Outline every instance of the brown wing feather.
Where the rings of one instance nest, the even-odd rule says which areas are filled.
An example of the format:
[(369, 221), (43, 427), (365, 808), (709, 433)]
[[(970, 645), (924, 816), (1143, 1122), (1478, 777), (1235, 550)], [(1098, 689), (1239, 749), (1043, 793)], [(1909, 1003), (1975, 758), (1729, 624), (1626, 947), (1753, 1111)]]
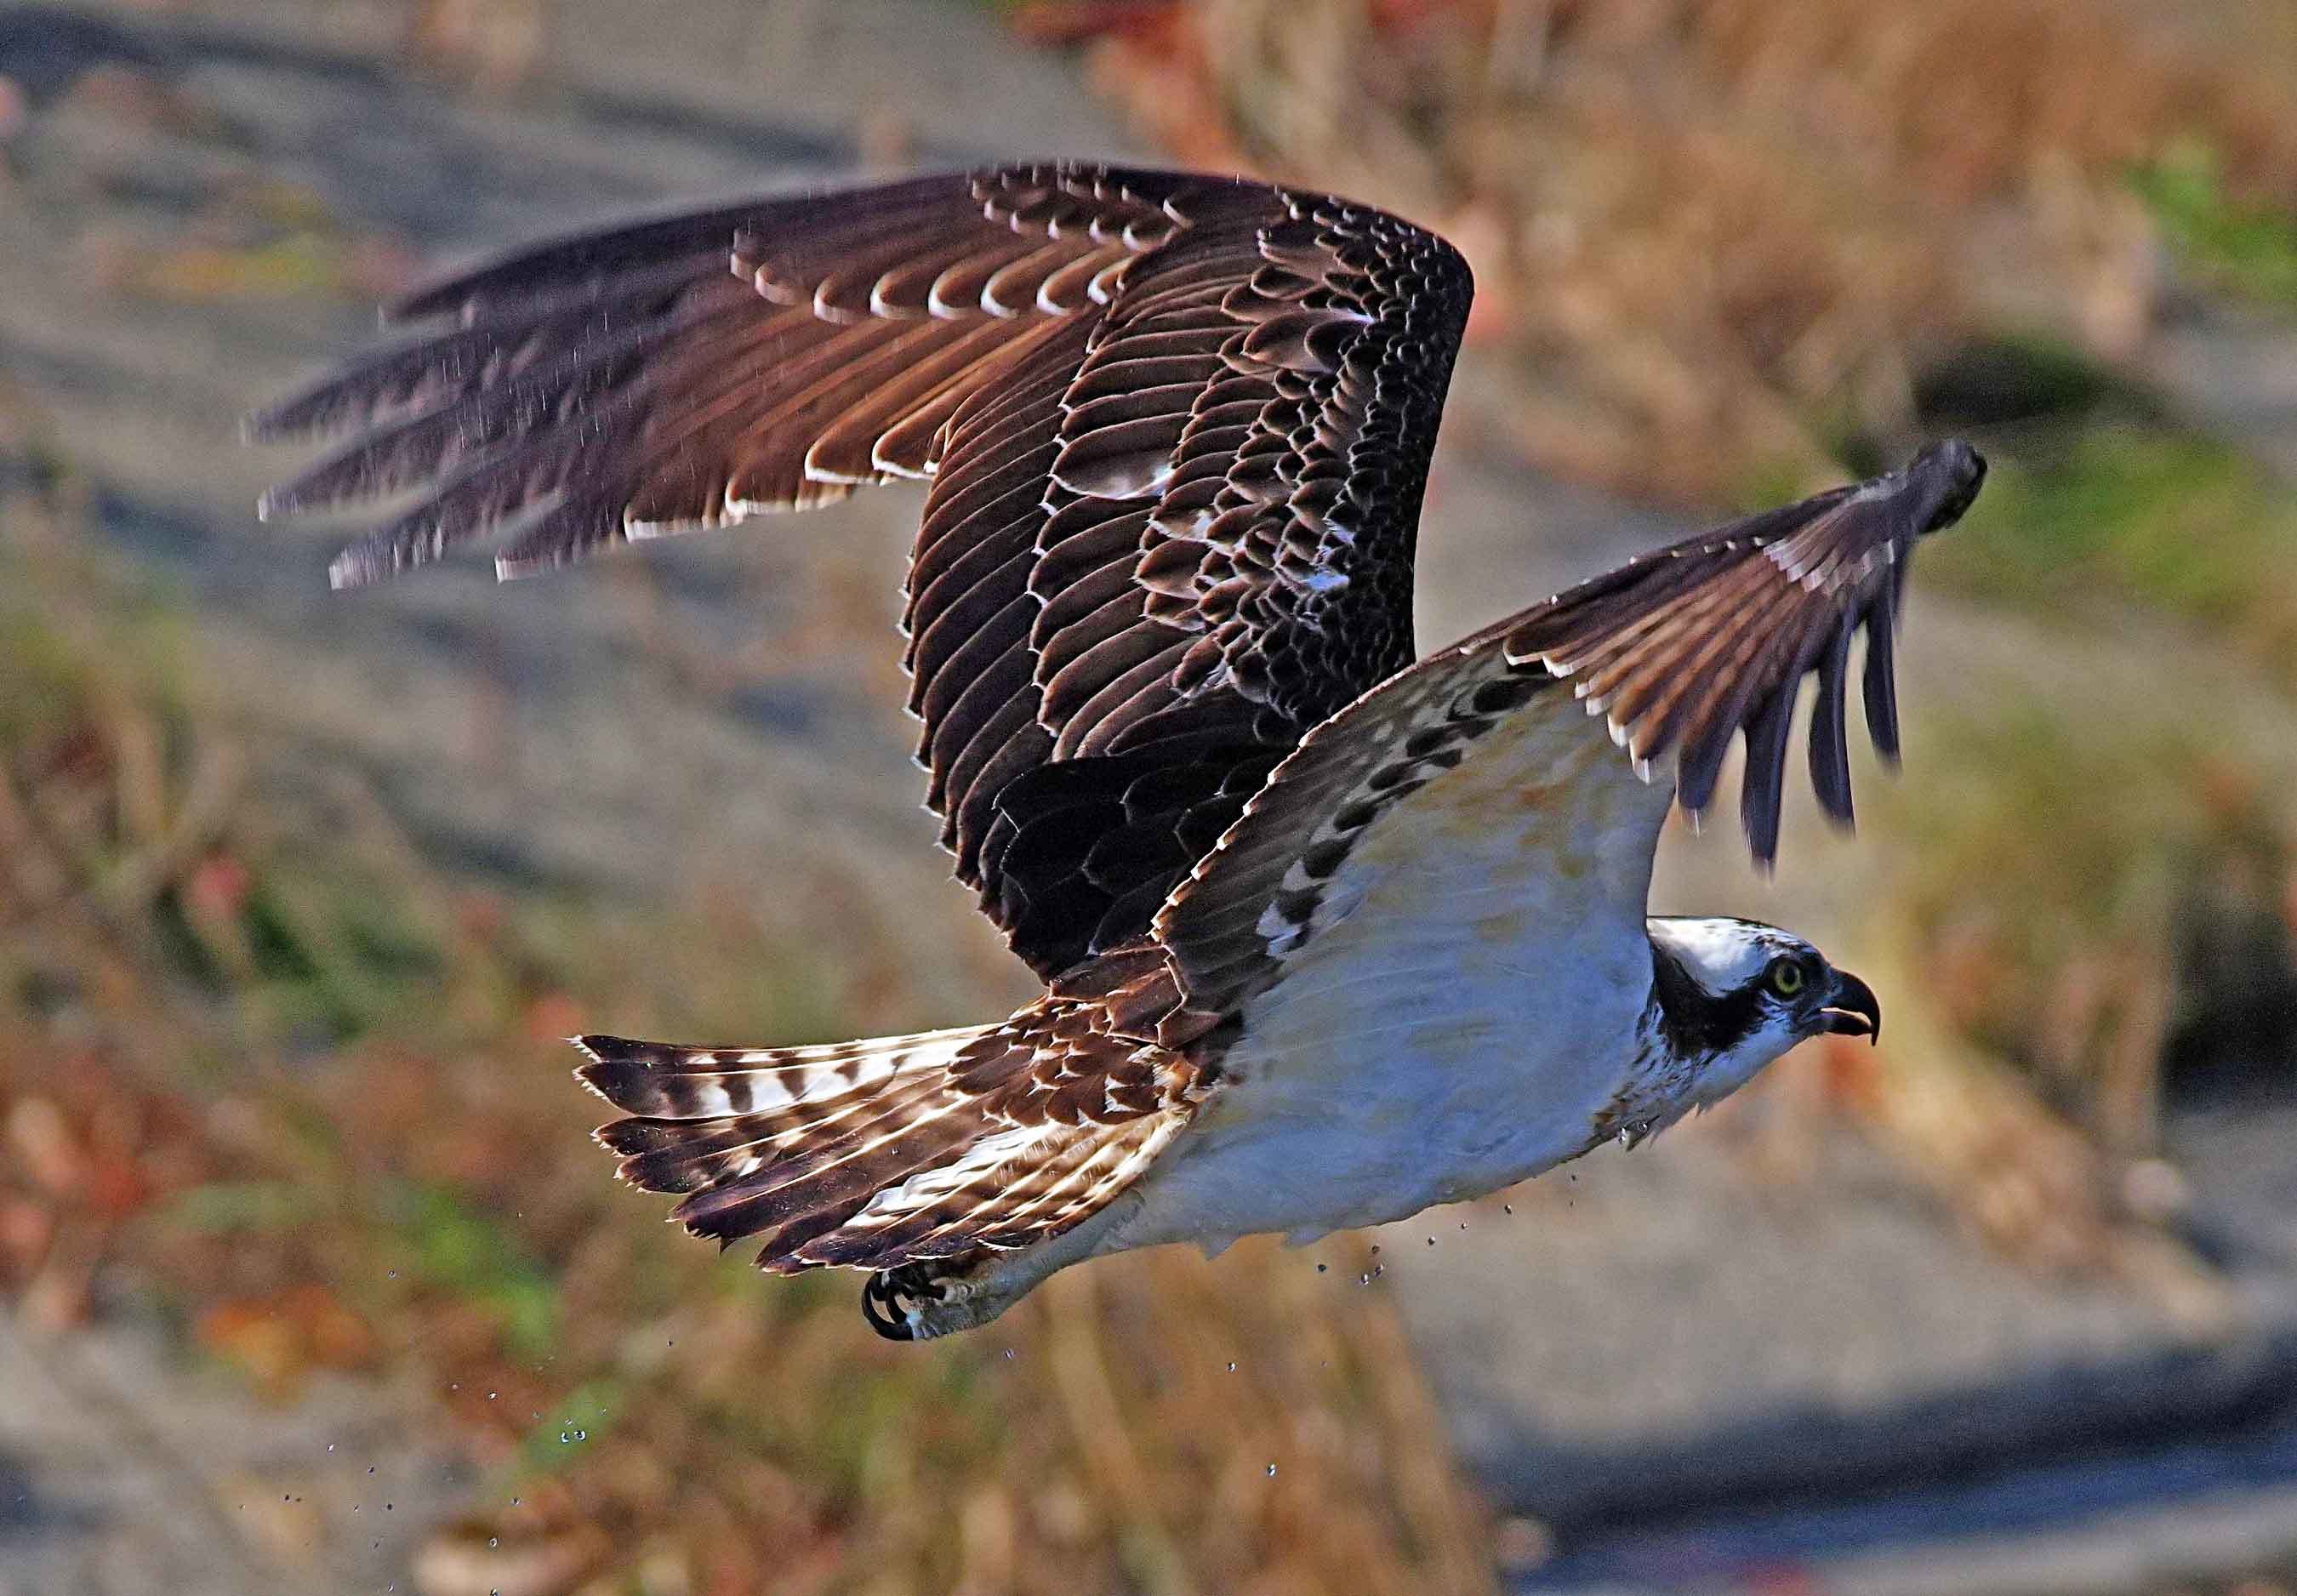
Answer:
[[(1069, 378), (1055, 396), (1041, 376), (1061, 363), (1051, 350), (1026, 373), (1028, 399), (958, 414), (925, 515), (912, 616), (918, 697), (960, 870), (1021, 954), (1047, 976), (1142, 934), (1155, 909), (1307, 728), (1411, 660), (1411, 565), (1420, 497), (1470, 287), (1464, 266), (1441, 241), (1387, 216), (1321, 198), (1261, 190), (1253, 207), (1203, 212), (1162, 248), (1132, 262), (1104, 314), (1083, 330)], [(1033, 561), (983, 560), (979, 586), (963, 590), (967, 614), (993, 611), (985, 595), (1028, 595), (1036, 606), (1027, 646), (1033, 724), (981, 758), (978, 732), (1010, 706), (1004, 676), (992, 695), (944, 685), (1011, 669), (1010, 654), (984, 647), (948, 654), (936, 620), (957, 586), (942, 551), (1024, 534)], [(1165, 779), (1177, 765), (1212, 773), (1212, 780), (1177, 789)], [(1009, 488), (1027, 479), (1043, 484), (1033, 511)], [(992, 531), (957, 527), (959, 509)]]
[(926, 471), (939, 420), (995, 369), (1001, 349), (1041, 319), (1089, 310), (1124, 259), (1157, 246), (1180, 223), (1165, 205), (1181, 193), (1223, 193), (1220, 180), (1019, 165), (967, 176), (929, 177), (840, 193), (754, 201), (547, 243), (442, 278), (391, 308), (396, 321), (452, 315), (458, 325), (350, 368), (251, 419), (257, 439), (355, 424), (373, 432), (265, 498), (268, 513), (332, 504), (429, 482), (424, 502), (345, 552), (332, 572), (339, 586), (366, 582), (427, 560), (556, 502), (502, 563), (506, 575), (565, 562), (642, 526), (657, 531), (825, 501), (860, 483)]
[(1847, 823), (1851, 815), (1845, 708), (1849, 642), (1859, 629), (1867, 632), (1865, 699), (1871, 736), (1886, 759), (1898, 753), (1892, 633), (1914, 547), (1920, 537), (1954, 524), (1975, 498), (1986, 473), (1983, 459), (1967, 444), (1954, 440), (1929, 447), (1902, 471), (1733, 523), (1646, 557), (1525, 613), (1503, 628), (1506, 657), (1574, 679), (1576, 690), (1640, 762), (1677, 753), (1676, 796), (1687, 810), (1705, 810), (1733, 736), (1746, 731), (1749, 747), (1740, 809), (1755, 858), (1767, 864), (1775, 855), (1791, 720), (1801, 679), (1815, 671), (1821, 684), (1808, 745), (1813, 784), (1829, 814)]
[(1789, 733), (1802, 678), (1819, 676), (1809, 743), (1813, 784), (1830, 814), (1849, 819), (1846, 678), (1853, 633), (1867, 631), (1866, 701), (1869, 732), (1887, 756), (1898, 746), (1890, 634), (1914, 542), (1955, 522), (1977, 495), (1985, 464), (1967, 444), (1948, 442), (1926, 449), (1903, 471), (1725, 526), (1643, 557), (1428, 657), (1313, 730), (1155, 916), (1154, 936), (1175, 955), (1186, 1001), (1162, 1023), (1166, 1040), (1234, 1007), (1268, 980), (1311, 929), (1324, 889), (1369, 826), (1440, 772), (1474, 757), (1478, 742), (1511, 717), (1552, 704), (1567, 682), (1642, 770), (1673, 751), (1675, 799), (1688, 810), (1704, 810), (1732, 738), (1744, 733), (1748, 752), (1741, 813), (1755, 856), (1767, 863), (1776, 848)]

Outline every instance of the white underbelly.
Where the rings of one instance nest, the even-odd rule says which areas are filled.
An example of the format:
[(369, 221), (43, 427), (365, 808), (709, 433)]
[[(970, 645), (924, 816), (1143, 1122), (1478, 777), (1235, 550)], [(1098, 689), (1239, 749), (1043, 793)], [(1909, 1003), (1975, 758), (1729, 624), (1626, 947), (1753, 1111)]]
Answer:
[(1378, 1224), (1510, 1186), (1585, 1151), (1633, 1065), (1633, 1050), (1565, 1034), (1580, 1028), (1490, 1011), (1434, 1016), (1349, 1041), (1300, 1035), (1301, 1051), (1237, 1060), (1245, 1074), (1211, 1103), (1143, 1184), (1141, 1213), (1126, 1230), (1125, 1246), (1190, 1239), (1218, 1246), (1239, 1236), (1278, 1230), (1305, 1241), (1335, 1230)]
[[(1115, 1245), (1226, 1238), (1274, 1230), (1305, 1239), (1332, 1230), (1383, 1222), (1508, 1186), (1585, 1151), (1639, 1064), (1638, 1024), (1651, 993), (1651, 953), (1643, 919), (1649, 851), (1665, 802), (1632, 780), (1587, 782), (1584, 761), (1618, 757), (1571, 707), (1573, 724), (1508, 750), (1484, 749), (1372, 827), (1327, 891), (1319, 923), (1275, 983), (1245, 1005), (1239, 1041), (1223, 1062), (1231, 1076), (1142, 1182), (1140, 1208)], [(1526, 800), (1526, 789), (1571, 797), (1559, 805)]]

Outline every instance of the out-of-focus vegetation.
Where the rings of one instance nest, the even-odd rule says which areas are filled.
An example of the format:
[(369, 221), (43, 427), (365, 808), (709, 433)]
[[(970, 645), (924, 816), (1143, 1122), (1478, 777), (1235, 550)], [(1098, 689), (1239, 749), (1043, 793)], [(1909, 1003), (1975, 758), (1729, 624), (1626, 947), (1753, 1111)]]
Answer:
[[(1173, 1256), (1065, 1276), (987, 1333), (923, 1350), (880, 1343), (860, 1326), (851, 1274), (777, 1283), (663, 1230), (660, 1207), (618, 1189), (582, 1134), (602, 1114), (572, 1082), (564, 1034), (588, 1023), (658, 1032), (661, 926), (610, 905), (521, 899), (459, 885), (422, 858), (358, 777), (336, 782), (318, 812), (291, 819), (268, 807), (228, 728), (196, 709), (196, 660), (156, 607), (79, 554), (68, 483), (10, 495), (0, 579), (0, 1284), (36, 1325), (74, 1325), (99, 1296), (139, 1295), (258, 1393), (290, 1398), (320, 1370), (417, 1372), (448, 1447), (477, 1471), (468, 1517), (415, 1553), (424, 1593), (1202, 1591), (1484, 1592), (1492, 1578), (1488, 1526), (1456, 1474), (1381, 1285), (1347, 1242), (1305, 1255), (1247, 1246), (1213, 1270)], [(679, 1020), (756, 1039), (802, 1041), (851, 1029), (803, 989), (804, 954), (740, 917), (713, 913), (715, 969), (679, 938)]]
[(1638, 493), (1711, 505), (1760, 462), (1824, 478), (1844, 434), (1903, 439), (1917, 422), (1913, 386), (1930, 361), (2002, 322), (2049, 331), (2111, 358), (2141, 344), (2161, 292), (2164, 243), (2229, 281), (2278, 292), (2297, 200), (2297, 40), (2268, 7), (2136, 8), (2087, 0), (1970, 0), (1880, 12), (1848, 0), (1195, 0), (1165, 7), (1129, 8), (1100, 46), (1101, 78), (1160, 140), (1185, 156), (1376, 194), (1444, 226), (1469, 254), (1479, 278), (1478, 333), (1506, 356), (1517, 391), (1508, 429), (1535, 460)]
[(2189, 266), (2216, 283), (2263, 300), (2297, 306), (2297, 218), (2289, 203), (2240, 199), (2228, 192), (2219, 160), (2209, 144), (2191, 139), (2173, 144), (2161, 158), (2133, 171), (2131, 180), (2168, 243)]
[(1919, 782), (1881, 796), (1899, 867), (1884, 893), (1885, 919), (1948, 1039), (2013, 1067), (2114, 1156), (2145, 1158), (2158, 1151), (2161, 1111), (2183, 1074), (2202, 1068), (2218, 1085), (2285, 1090), (2297, 1083), (2297, 489), (2234, 447), (2164, 419), (2158, 407), (2107, 383), (2067, 407), (1984, 428), (1996, 466), (1969, 527), (1925, 551), (1924, 580), (1961, 596), (2006, 646), (1968, 664), (1987, 688), (1955, 703), (1915, 708), (1922, 761)]
[[(1882, 919), (1908, 950), (1902, 967), (1921, 974), (1920, 997), (1953, 1037), (2024, 1070), (2060, 1106), (2120, 1154), (2153, 1154), (2163, 1067), (2179, 1027), (2196, 1024), (2219, 1046), (2251, 1049), (2259, 1085), (2288, 1084), (2290, 1044), (2297, 1039), (2297, 982), (2286, 917), (2297, 897), (2297, 749), (2241, 744), (2274, 697), (2254, 695), (2230, 728), (2133, 669), (2102, 673), (2095, 701), (2058, 710), (2003, 699), (2000, 658), (1988, 662), (1993, 702), (1924, 716), (1922, 792), (1890, 792), (1882, 799), (1900, 863), (1880, 894)], [(2229, 1033), (2258, 1000), (2276, 1029), (2260, 1049)], [(2238, 692), (2234, 672), (2207, 671), (2199, 682)]]
[(2297, 495), (2228, 445), (2181, 430), (2108, 424), (2061, 429), (2017, 440), (1997, 452), (1978, 535), (1942, 539), (1926, 555), (1924, 571), (1981, 598), (2055, 618), (2112, 627), (2135, 608), (2174, 618), (2205, 634), (2210, 644), (2248, 656), (2263, 674), (2285, 687), (2297, 687)]

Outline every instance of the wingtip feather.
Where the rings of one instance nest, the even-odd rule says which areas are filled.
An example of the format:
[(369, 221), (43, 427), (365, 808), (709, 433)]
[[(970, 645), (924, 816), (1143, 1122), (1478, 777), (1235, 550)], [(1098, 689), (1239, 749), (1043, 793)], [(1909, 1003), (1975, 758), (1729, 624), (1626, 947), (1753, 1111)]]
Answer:
[(1904, 477), (1922, 497), (1918, 535), (1927, 535), (1946, 530), (1957, 522), (1975, 501), (1989, 469), (1984, 457), (1965, 440), (1947, 438), (1927, 446), (1905, 467)]
[(374, 585), (393, 573), (396, 565), (380, 564), (362, 546), (355, 546), (340, 552), (330, 564), (327, 572), (329, 588), (333, 591), (342, 591)]

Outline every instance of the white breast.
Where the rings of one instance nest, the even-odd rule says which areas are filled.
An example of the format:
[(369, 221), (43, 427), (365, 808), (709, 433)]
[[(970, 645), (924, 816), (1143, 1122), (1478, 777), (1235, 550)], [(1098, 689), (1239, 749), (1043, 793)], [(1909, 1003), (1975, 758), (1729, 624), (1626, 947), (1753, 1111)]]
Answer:
[(1143, 1212), (1121, 1245), (1285, 1230), (1303, 1240), (1330, 1230), (1380, 1222), (1508, 1185), (1585, 1149), (1596, 1115), (1617, 1096), (1636, 1057), (1636, 1023), (1651, 994), (1651, 957), (1643, 919), (1651, 856), (1668, 794), (1636, 781), (1600, 728), (1560, 692), (1480, 741), (1470, 757), (1373, 824), (1334, 877), (1281, 979), (1247, 1003), (1239, 1040), (1224, 1060), (1233, 1077), (1149, 1176)]

